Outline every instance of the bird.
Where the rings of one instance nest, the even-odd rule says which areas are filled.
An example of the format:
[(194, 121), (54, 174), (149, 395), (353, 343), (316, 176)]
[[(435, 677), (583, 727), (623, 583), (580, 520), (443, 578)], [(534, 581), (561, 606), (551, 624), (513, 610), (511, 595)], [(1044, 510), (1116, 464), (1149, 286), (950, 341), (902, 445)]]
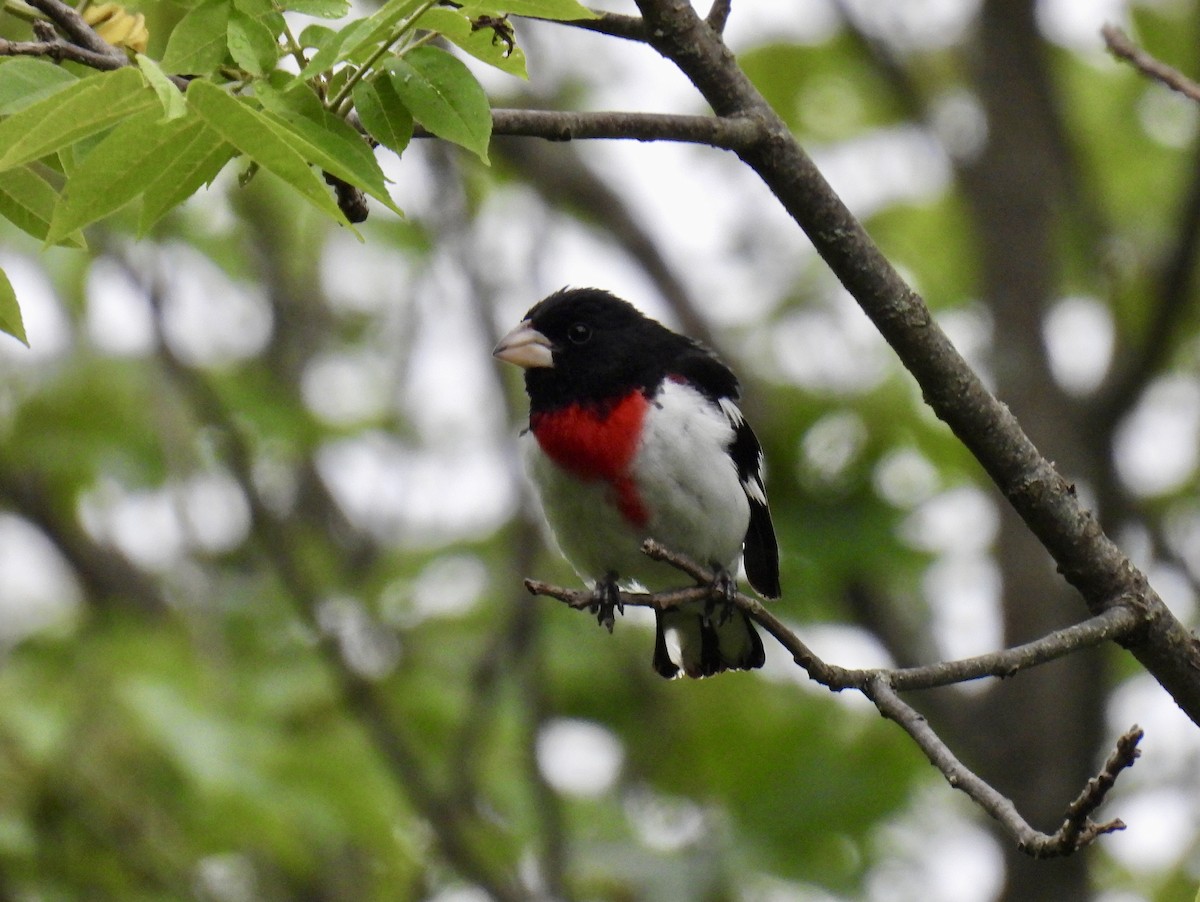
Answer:
[(780, 597), (779, 551), (764, 486), (764, 458), (760, 443), (737, 405), (741, 389), (734, 373), (706, 346), (663, 325), (611, 293), (598, 288), (564, 288), (539, 301), (494, 347), (494, 358), (522, 367), (529, 404), (528, 428), (522, 432), (526, 467), (558, 549), (593, 593), (593, 610), (611, 631), (620, 590), (657, 591), (677, 586), (678, 571), (641, 553), (647, 537), (713, 570), (715, 593), (725, 595), (725, 604), (697, 602), (657, 612), (652, 668), (663, 677), (707, 677), (729, 670), (752, 670), (765, 662), (764, 646), (746, 611), (733, 607), (739, 555), (751, 587), (765, 599)]

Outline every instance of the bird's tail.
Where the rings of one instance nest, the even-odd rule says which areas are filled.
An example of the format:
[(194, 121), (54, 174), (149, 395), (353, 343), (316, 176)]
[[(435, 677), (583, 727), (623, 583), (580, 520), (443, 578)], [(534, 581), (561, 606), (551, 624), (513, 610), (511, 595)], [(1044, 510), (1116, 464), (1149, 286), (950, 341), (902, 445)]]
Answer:
[(694, 678), (706, 677), (728, 670), (747, 670), (761, 667), (766, 659), (763, 644), (748, 615), (743, 610), (734, 610), (723, 623), (719, 623), (722, 613), (718, 611), (707, 614), (690, 607), (656, 612), (656, 639), (652, 666), (662, 677), (673, 678), (683, 675)]

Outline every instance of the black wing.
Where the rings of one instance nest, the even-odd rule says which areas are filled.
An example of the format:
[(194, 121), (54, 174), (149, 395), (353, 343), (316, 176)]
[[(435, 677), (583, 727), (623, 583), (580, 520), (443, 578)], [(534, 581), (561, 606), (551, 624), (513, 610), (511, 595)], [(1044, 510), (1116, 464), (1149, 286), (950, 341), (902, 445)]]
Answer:
[(690, 347), (673, 362), (670, 371), (684, 378), (722, 408), (735, 432), (729, 451), (750, 506), (750, 521), (744, 541), (743, 556), (747, 577), (752, 587), (764, 598), (780, 598), (778, 548), (764, 487), (763, 478), (764, 459), (760, 443), (735, 402), (741, 394), (737, 377), (713, 354), (702, 346), (689, 341)]
[(741, 484), (749, 502), (750, 512), (749, 526), (744, 540), (743, 555), (747, 577), (752, 587), (764, 598), (777, 598), (781, 595), (778, 548), (763, 482), (764, 457), (759, 442), (752, 429), (740, 412), (731, 402), (724, 402), (722, 406), (735, 429), (735, 436), (730, 448), (730, 454), (735, 464)]

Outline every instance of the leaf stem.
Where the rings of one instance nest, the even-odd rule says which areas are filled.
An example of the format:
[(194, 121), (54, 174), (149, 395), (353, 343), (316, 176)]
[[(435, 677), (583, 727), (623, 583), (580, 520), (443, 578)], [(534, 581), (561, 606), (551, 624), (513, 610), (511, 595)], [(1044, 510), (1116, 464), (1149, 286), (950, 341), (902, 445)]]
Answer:
[[(300, 71), (303, 71), (308, 62), (303, 52), (303, 48), (295, 36), (285, 18), (283, 22), (283, 35), (286, 41), (288, 54), (296, 61)], [(318, 93), (323, 96), (324, 92), (323, 82), (318, 78)]]
[(34, 20), (44, 18), (26, 4), (18, 2), (10, 2), (4, 3), (3, 11), (7, 14), (26, 22), (33, 22)]
[(417, 19), (436, 4), (437, 0), (426, 0), (398, 26), (389, 38), (380, 45), (363, 64), (353, 73), (334, 97), (327, 101), (325, 105), (328, 110), (337, 113), (350, 96), (354, 88), (390, 50), (413, 26)]

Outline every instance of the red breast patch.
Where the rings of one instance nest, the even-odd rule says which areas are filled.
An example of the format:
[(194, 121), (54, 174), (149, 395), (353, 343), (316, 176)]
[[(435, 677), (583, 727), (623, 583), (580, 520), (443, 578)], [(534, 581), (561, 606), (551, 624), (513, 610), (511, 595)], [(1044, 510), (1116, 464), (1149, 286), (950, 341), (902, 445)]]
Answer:
[(552, 412), (531, 414), (530, 426), (543, 452), (560, 467), (585, 481), (604, 480), (614, 488), (618, 508), (626, 520), (637, 526), (644, 526), (649, 517), (627, 471), (637, 450), (648, 402), (642, 391), (634, 391), (613, 405), (572, 405)]

